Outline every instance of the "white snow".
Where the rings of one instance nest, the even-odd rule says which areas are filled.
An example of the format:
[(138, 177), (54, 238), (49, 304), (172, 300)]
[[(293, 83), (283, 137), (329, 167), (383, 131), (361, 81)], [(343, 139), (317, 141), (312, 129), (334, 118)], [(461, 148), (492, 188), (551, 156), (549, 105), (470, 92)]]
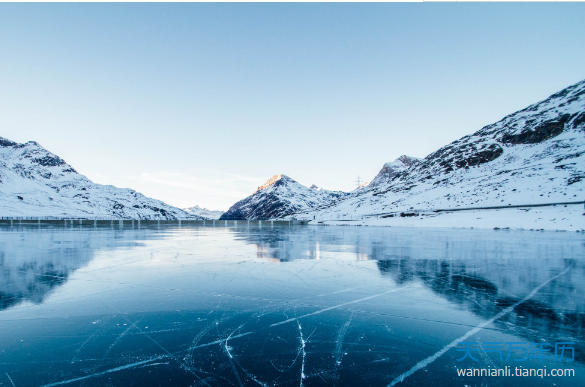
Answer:
[(523, 230), (578, 231), (585, 232), (585, 209), (583, 204), (573, 204), (542, 207), (500, 209), (459, 211), (455, 212), (423, 213), (419, 216), (411, 217), (402, 217), (398, 216), (385, 218), (379, 217), (373, 217), (363, 220), (350, 220), (350, 217), (344, 217), (348, 220), (326, 220), (326, 219), (311, 221), (309, 225), (376, 226), (457, 228), (512, 229)]
[(203, 208), (197, 205), (195, 205), (195, 206), (187, 208), (182, 209), (192, 215), (193, 215), (208, 219), (219, 219), (224, 212), (225, 214), (225, 211), (217, 210), (210, 210), (206, 208)]
[(157, 200), (149, 198), (131, 189), (117, 188), (113, 186), (96, 184), (76, 171), (62, 159), (45, 149), (33, 140), (22, 145), (0, 137), (0, 217), (55, 217), (60, 218), (69, 217), (92, 218), (102, 217), (113, 218), (160, 219), (195, 218), (191, 214)]

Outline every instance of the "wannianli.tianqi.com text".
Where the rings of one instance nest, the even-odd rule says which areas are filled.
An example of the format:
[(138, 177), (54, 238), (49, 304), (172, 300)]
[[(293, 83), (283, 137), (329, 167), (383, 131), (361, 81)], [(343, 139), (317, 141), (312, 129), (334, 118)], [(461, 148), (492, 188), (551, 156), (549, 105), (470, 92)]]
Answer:
[(493, 376), (498, 377), (513, 376), (526, 377), (530, 376), (543, 378), (548, 377), (575, 376), (575, 369), (552, 369), (548, 370), (545, 368), (531, 369), (520, 367), (511, 367), (507, 366), (503, 368), (465, 368), (457, 368), (457, 375), (463, 377)]

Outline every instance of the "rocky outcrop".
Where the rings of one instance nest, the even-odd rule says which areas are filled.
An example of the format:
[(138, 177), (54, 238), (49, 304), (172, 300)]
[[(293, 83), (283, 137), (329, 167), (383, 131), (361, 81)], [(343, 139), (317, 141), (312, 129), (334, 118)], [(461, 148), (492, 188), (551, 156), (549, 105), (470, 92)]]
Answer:
[(541, 142), (560, 135), (564, 129), (564, 125), (571, 118), (571, 114), (564, 114), (559, 120), (555, 120), (544, 122), (533, 128), (528, 127), (518, 134), (504, 134), (500, 141), (507, 144), (533, 144)]

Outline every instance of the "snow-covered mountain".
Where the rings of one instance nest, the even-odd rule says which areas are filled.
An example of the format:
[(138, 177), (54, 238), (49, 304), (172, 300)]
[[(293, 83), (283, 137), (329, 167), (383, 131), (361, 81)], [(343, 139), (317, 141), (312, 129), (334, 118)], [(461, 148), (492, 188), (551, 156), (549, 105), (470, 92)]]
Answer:
[(154, 199), (149, 198), (133, 190), (97, 184), (80, 174), (62, 159), (33, 141), (21, 144), (0, 137), (0, 216), (19, 217), (23, 216), (44, 217), (107, 217), (141, 219), (174, 219), (197, 218), (187, 212)]
[(418, 163), (421, 159), (404, 155), (402, 155), (395, 160), (391, 162), (386, 163), (379, 172), (376, 177), (366, 186), (370, 188), (375, 188), (388, 183), (397, 175)]
[(544, 100), (507, 116), (501, 120), (449, 144), (394, 175), (387, 181), (382, 181), (372, 189), (356, 190), (351, 196), (335, 205), (297, 217), (310, 219), (314, 217), (324, 219), (335, 218), (339, 215), (351, 216), (418, 209), (433, 209), (534, 204), (580, 201), (585, 199), (585, 86), (585, 80), (566, 88)]
[(275, 175), (264, 184), (257, 189), (252, 195), (234, 204), (227, 212), (222, 215), (220, 219), (272, 219), (282, 217), (296, 212), (309, 210), (330, 203), (349, 194), (339, 191), (329, 191), (318, 187), (314, 185), (309, 188), (300, 184), (286, 175)]
[(190, 214), (201, 217), (207, 219), (219, 219), (224, 212), (225, 211), (215, 210), (209, 210), (205, 208), (200, 207), (197, 205), (187, 208), (182, 209)]

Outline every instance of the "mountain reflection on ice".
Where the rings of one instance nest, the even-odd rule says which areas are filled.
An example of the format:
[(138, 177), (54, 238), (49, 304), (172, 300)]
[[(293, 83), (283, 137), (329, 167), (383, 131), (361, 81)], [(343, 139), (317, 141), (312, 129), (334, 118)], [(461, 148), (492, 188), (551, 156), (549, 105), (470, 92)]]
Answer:
[[(34, 227), (0, 228), (0, 385), (33, 386), (81, 385), (198, 386), (292, 385), (387, 386), (419, 362), (440, 352), (447, 345), (526, 297), (530, 298), (465, 340), (476, 342), (575, 342), (575, 362), (500, 360), (496, 353), (476, 352), (480, 361), (456, 361), (462, 354), (452, 348), (396, 385), (503, 385), (584, 385), (585, 239), (582, 234), (472, 230), (324, 227), (146, 227), (125, 229), (75, 226), (64, 228)], [(523, 368), (575, 368), (576, 377), (537, 378), (533, 377), (457, 377), (456, 368), (516, 367), (520, 364)]]
[(25, 301), (39, 304), (56, 287), (65, 283), (70, 273), (88, 264), (93, 259), (95, 251), (114, 248), (122, 248), (126, 242), (129, 247), (139, 242), (142, 233), (133, 230), (103, 232), (97, 233), (87, 228), (69, 229), (65, 228), (47, 229), (41, 229), (34, 227), (25, 227), (15, 230), (5, 231), (0, 234), (0, 311)]

